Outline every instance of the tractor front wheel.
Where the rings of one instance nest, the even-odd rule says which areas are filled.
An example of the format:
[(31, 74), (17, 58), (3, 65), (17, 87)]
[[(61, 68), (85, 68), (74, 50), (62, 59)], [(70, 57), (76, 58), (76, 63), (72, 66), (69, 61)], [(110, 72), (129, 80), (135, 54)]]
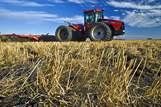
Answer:
[(101, 22), (99, 22), (95, 24), (89, 28), (88, 35), (91, 41), (108, 41), (112, 40), (111, 37), (112, 39), (112, 34), (111, 30), (108, 25), (105, 24)]
[(72, 39), (72, 33), (71, 29), (67, 26), (59, 26), (56, 31), (56, 39), (59, 41), (71, 41)]

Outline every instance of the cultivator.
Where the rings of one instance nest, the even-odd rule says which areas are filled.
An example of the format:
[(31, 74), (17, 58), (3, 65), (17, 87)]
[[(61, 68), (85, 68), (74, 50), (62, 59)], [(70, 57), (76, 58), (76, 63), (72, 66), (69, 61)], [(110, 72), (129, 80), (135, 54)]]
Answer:
[(56, 39), (54, 35), (47, 35), (49, 34), (43, 35), (19, 35), (12, 33), (14, 34), (4, 34), (0, 35), (0, 41), (9, 42), (20, 42), (35, 41), (56, 41)]

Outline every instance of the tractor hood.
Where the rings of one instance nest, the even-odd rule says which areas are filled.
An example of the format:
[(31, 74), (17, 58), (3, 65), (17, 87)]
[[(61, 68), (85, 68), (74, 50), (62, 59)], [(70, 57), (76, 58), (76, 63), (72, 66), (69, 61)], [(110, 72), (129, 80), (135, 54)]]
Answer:
[(100, 22), (109, 23), (113, 23), (118, 24), (123, 23), (125, 22), (117, 20), (109, 19), (99, 19)]
[(108, 25), (112, 25), (115, 30), (119, 30), (122, 25), (124, 25), (124, 22), (122, 21), (110, 19), (99, 19), (99, 22), (102, 22)]

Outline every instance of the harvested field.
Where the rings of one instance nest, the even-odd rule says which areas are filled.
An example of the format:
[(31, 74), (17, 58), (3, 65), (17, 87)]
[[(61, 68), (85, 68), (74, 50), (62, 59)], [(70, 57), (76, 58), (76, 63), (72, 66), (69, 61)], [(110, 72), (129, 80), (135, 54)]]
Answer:
[(26, 42), (22, 43), (18, 42), (0, 42), (0, 106), (70, 106), (109, 106), (113, 107), (118, 106), (161, 106), (161, 40), (114, 40), (109, 42), (89, 42), (91, 41), (83, 42)]

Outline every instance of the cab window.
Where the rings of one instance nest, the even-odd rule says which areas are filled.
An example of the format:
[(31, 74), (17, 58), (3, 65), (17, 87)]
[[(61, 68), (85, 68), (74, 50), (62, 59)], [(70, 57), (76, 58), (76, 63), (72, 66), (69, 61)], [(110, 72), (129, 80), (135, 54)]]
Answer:
[(94, 12), (87, 12), (89, 13), (85, 13), (85, 24), (89, 25), (94, 23), (94, 17), (95, 19), (94, 14)]
[(101, 12), (96, 12), (95, 15), (96, 16), (95, 19), (95, 23), (98, 22), (99, 19), (101, 19)]
[(89, 12), (85, 13), (85, 24), (90, 25), (98, 22), (99, 19), (101, 19), (101, 12)]

